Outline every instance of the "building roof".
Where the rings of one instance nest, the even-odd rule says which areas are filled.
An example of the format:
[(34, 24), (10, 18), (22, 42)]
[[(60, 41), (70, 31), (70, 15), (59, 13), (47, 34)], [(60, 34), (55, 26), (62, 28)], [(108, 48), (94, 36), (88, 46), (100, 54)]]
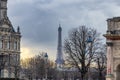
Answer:
[(109, 21), (120, 22), (120, 17), (115, 17), (107, 19), (107, 21)]

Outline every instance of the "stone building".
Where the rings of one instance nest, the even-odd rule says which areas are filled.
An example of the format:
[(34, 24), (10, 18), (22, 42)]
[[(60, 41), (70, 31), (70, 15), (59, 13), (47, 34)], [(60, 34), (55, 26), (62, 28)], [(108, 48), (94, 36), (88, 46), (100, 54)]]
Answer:
[(106, 80), (120, 80), (120, 17), (113, 17), (115, 18), (111, 18), (107, 20), (108, 27), (107, 32), (104, 36), (106, 37), (107, 49), (107, 73)]
[(21, 36), (19, 26), (16, 31), (14, 29), (7, 15), (7, 0), (0, 0), (0, 77), (5, 78), (12, 78), (17, 77), (19, 76), (20, 62), (20, 40)]

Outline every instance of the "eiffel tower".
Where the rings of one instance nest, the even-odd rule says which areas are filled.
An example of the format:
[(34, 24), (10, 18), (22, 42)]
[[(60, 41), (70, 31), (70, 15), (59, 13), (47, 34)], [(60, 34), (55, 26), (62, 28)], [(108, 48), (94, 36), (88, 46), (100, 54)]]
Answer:
[(57, 54), (56, 61), (55, 61), (58, 69), (63, 67), (64, 62), (62, 50), (62, 29), (60, 24), (59, 23), (58, 34), (58, 41)]

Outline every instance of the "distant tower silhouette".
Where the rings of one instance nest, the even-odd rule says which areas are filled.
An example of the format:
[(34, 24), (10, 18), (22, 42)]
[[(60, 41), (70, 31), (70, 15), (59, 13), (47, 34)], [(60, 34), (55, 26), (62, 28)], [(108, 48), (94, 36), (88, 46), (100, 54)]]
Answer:
[(57, 53), (56, 62), (57, 68), (61, 68), (62, 67), (64, 63), (62, 50), (62, 29), (60, 24), (59, 23), (58, 34), (58, 42)]

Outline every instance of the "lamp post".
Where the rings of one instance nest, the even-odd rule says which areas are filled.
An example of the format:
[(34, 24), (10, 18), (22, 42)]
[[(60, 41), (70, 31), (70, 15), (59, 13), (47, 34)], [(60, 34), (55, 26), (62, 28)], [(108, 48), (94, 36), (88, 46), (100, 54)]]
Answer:
[(87, 43), (92, 43), (93, 41), (92, 37), (89, 35), (87, 41)]
[(47, 53), (46, 52), (44, 56), (45, 60), (45, 80), (47, 80), (47, 69), (48, 57)]
[[(89, 34), (87, 41), (88, 44), (91, 44), (89, 45), (90, 49), (90, 53), (89, 55), (91, 58), (92, 50), (92, 44), (93, 40), (91, 36)], [(90, 66), (88, 69), (88, 80), (91, 80), (90, 73), (91, 75), (90, 70)]]

